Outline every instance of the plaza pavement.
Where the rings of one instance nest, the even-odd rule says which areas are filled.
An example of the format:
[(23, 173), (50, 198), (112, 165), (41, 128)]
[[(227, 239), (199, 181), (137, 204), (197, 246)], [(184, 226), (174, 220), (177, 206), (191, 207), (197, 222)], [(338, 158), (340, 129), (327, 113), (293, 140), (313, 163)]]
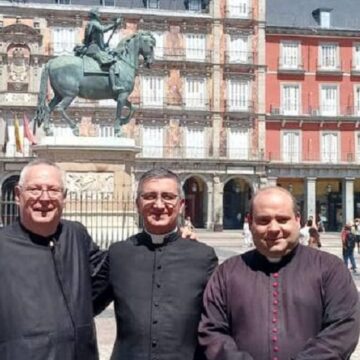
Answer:
[[(204, 231), (198, 231), (199, 240), (204, 242), (214, 247), (219, 258), (220, 263), (231, 256), (247, 251), (249, 248), (245, 246), (242, 236), (242, 232), (240, 230), (234, 231), (214, 232)], [(103, 313), (96, 318), (96, 322), (98, 341), (101, 360), (109, 360), (110, 358), (116, 331), (116, 327), (113, 312), (112, 303)], [(341, 242), (339, 233), (324, 233), (326, 234), (321, 234), (322, 250), (336, 255), (341, 257)], [(352, 275), (358, 290), (360, 293), (360, 257), (355, 248), (355, 258), (359, 268), (359, 273)], [(351, 357), (351, 360), (360, 360), (360, 345), (359, 343), (354, 353)]]

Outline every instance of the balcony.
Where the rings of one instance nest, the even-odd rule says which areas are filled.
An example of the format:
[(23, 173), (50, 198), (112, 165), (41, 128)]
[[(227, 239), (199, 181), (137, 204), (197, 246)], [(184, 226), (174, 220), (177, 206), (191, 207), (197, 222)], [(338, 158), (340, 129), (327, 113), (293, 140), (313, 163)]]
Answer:
[(253, 8), (249, 7), (246, 3), (241, 4), (239, 0), (239, 5), (227, 5), (226, 8), (226, 18), (231, 19), (241, 19), (246, 21), (252, 20), (254, 16), (254, 13)]
[(255, 109), (254, 108), (254, 102), (250, 100), (244, 100), (240, 98), (236, 98), (232, 99), (228, 99), (224, 100), (224, 111), (230, 113), (238, 113), (247, 114), (254, 113)]
[(178, 63), (183, 65), (183, 62), (206, 63), (211, 63), (212, 59), (212, 55), (213, 51), (211, 50), (195, 49), (177, 48), (173, 48), (157, 47), (155, 51), (155, 66), (157, 62), (161, 62), (166, 61)]
[(352, 60), (351, 65), (351, 76), (360, 76), (360, 64), (354, 63)]
[(282, 74), (297, 75), (304, 75), (305, 72), (303, 63), (299, 63), (296, 59), (280, 58), (278, 60), (278, 73)]
[(331, 122), (335, 118), (337, 121), (340, 117), (342, 121), (347, 118), (360, 117), (360, 106), (342, 106), (339, 108), (336, 104), (332, 105), (322, 105), (319, 107), (310, 107), (303, 109), (301, 105), (297, 104), (289, 104), (285, 107), (275, 104), (271, 104), (270, 107), (270, 117), (290, 117), (315, 118), (330, 118)]
[(337, 62), (332, 59), (324, 59), (323, 61), (319, 61), (317, 65), (316, 71), (317, 75), (340, 76), (343, 74), (342, 65), (342, 64)]
[(248, 70), (255, 66), (255, 56), (254, 52), (248, 51), (244, 51), (230, 50), (225, 52), (225, 64), (226, 68), (231, 69), (239, 69)]
[(310, 150), (298, 151), (283, 151), (272, 151), (267, 152), (265, 156), (265, 160), (276, 163), (293, 164), (298, 164), (300, 165), (305, 163), (320, 164), (344, 164), (353, 163), (355, 158), (353, 153), (348, 153), (344, 154), (342, 159), (339, 153), (335, 151), (331, 151), (315, 152)]
[(157, 146), (147, 146), (142, 148), (142, 152), (137, 156), (141, 159), (147, 158), (170, 159), (168, 160), (177, 159), (187, 160), (190, 159), (198, 159), (202, 161), (216, 160), (223, 159), (221, 160), (242, 161), (261, 161), (263, 156), (262, 154), (257, 154), (257, 152), (247, 147), (236, 147), (219, 149), (219, 156), (214, 156), (211, 147), (193, 146)]

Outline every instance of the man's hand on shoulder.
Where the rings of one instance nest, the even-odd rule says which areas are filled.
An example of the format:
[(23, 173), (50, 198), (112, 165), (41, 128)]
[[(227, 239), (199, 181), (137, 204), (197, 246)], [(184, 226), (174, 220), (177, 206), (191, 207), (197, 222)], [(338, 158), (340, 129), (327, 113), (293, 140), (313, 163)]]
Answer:
[(180, 227), (180, 233), (182, 238), (190, 240), (198, 240), (198, 239), (197, 235), (194, 230), (191, 230), (187, 227)]

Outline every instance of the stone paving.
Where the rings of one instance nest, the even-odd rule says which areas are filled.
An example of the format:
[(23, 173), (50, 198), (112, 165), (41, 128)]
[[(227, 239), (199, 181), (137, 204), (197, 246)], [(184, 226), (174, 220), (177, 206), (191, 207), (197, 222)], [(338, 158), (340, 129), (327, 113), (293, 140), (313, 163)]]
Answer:
[[(241, 232), (237, 231), (227, 231), (215, 233), (216, 232), (199, 231), (199, 240), (205, 242), (214, 247), (221, 262), (231, 256), (244, 252), (249, 249), (243, 243)], [(113, 312), (112, 303), (103, 313), (96, 318), (96, 322), (98, 341), (101, 360), (109, 360), (111, 355), (112, 348), (114, 341), (116, 331), (116, 327)], [(326, 233), (321, 235), (321, 240), (323, 245), (322, 250), (341, 256), (341, 242), (339, 233)], [(355, 258), (358, 265), (359, 263), (359, 274), (354, 274), (353, 278), (360, 293), (360, 253), (359, 255), (355, 249)], [(354, 353), (351, 357), (351, 360), (360, 360), (360, 345), (359, 343)]]

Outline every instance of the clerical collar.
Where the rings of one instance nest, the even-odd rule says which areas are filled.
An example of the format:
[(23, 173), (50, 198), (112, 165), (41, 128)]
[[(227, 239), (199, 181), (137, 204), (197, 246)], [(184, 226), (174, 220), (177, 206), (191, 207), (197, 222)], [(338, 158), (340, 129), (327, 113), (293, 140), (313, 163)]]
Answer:
[(174, 233), (178, 231), (177, 226), (174, 230), (168, 233), (162, 234), (152, 234), (145, 229), (144, 228), (145, 233), (147, 233), (151, 238), (152, 243), (155, 244), (162, 244), (164, 243), (164, 239), (169, 235)]
[(269, 262), (272, 263), (279, 263), (282, 259), (282, 257), (276, 257), (278, 258), (272, 257), (266, 257)]

